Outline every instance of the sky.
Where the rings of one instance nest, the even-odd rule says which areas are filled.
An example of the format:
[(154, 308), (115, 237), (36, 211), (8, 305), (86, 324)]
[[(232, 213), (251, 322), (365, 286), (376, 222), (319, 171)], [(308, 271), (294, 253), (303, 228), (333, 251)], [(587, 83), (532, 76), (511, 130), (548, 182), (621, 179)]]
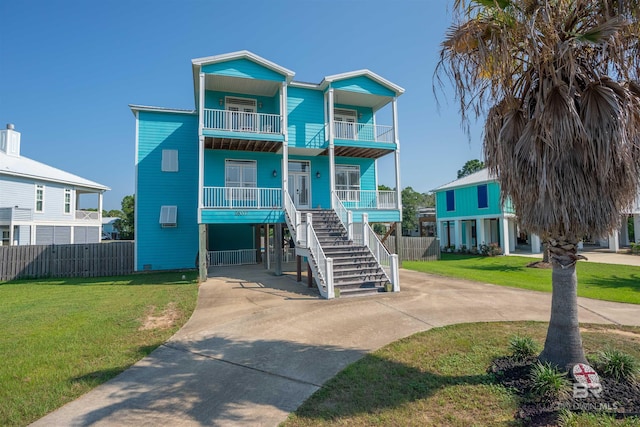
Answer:
[[(195, 109), (191, 59), (247, 50), (295, 72), (295, 81), (318, 83), (326, 76), (367, 68), (406, 90), (398, 100), (401, 186), (425, 193), (456, 178), (457, 172), (469, 159), (482, 159), (481, 124), (472, 124), (469, 135), (463, 131), (450, 84), (434, 97), (433, 76), (441, 42), (451, 21), (451, 0), (295, 0), (225, 0), (81, 0), (1, 0), (0, 11), (0, 127), (12, 122), (21, 134), (21, 154), (112, 188), (104, 196), (104, 209), (119, 209), (123, 196), (135, 193), (134, 161), (135, 120), (128, 104), (148, 105), (181, 109)], [(390, 154), (379, 161), (379, 184), (395, 187), (394, 157)], [(376, 123), (392, 125), (389, 111), (381, 111)]]

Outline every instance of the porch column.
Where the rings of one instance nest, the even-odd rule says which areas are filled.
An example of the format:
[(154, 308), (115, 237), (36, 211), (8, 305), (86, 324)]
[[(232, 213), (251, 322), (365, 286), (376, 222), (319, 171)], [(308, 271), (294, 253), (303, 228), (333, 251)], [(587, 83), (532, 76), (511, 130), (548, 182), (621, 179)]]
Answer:
[(454, 236), (455, 242), (455, 247), (456, 249), (460, 249), (462, 244), (462, 221), (460, 220), (456, 220), (454, 221), (455, 233), (455, 238)]
[(628, 222), (628, 216), (624, 214), (621, 227), (620, 234), (620, 245), (623, 246), (628, 246), (629, 244)]
[[(328, 125), (329, 133), (329, 172), (330, 192), (335, 191), (335, 162), (334, 139), (334, 90), (331, 86), (328, 91), (328, 115), (329, 127)], [(333, 203), (333, 197), (331, 197), (331, 208), (334, 208)]]
[[(10, 220), (9, 227), (9, 242), (8, 246), (13, 246), (14, 244), (14, 226), (12, 222)], [(72, 229), (72, 237), (73, 235), (73, 227)], [(1, 246), (1, 241), (0, 244)]]
[(640, 243), (640, 214), (635, 214), (633, 215), (634, 219), (634, 231), (635, 241), (636, 243)]
[(197, 220), (200, 224), (202, 221), (203, 196), (204, 182), (204, 141), (205, 139), (203, 134), (204, 124), (205, 94), (205, 74), (201, 72), (199, 75), (199, 100), (198, 104), (199, 110), (199, 117), (198, 134), (199, 138), (198, 157), (199, 162), (198, 177), (198, 211)]
[(509, 233), (509, 220), (504, 217), (499, 218), (500, 230), (500, 244), (503, 250), (504, 255), (509, 255), (510, 251), (509, 250), (509, 242), (510, 238)]
[(539, 236), (535, 234), (531, 234), (530, 240), (531, 246), (531, 252), (536, 254), (541, 253), (541, 240)]
[(261, 226), (260, 224), (256, 224), (255, 226), (254, 224), (254, 244), (256, 255), (256, 263), (261, 263), (262, 261), (261, 246)]
[(266, 270), (270, 270), (271, 266), (270, 249), (269, 241), (270, 229), (270, 225), (265, 223), (264, 228), (264, 236), (265, 241), (264, 245), (265, 249), (265, 256)]
[(394, 97), (392, 101), (392, 117), (393, 127), (394, 143), (396, 144), (396, 148), (394, 152), (395, 170), (395, 181), (396, 191), (397, 207), (400, 212), (400, 216), (402, 219), (402, 202), (401, 195), (400, 172), (400, 162), (399, 158), (400, 154), (400, 145), (398, 129), (397, 110), (397, 97)]
[(467, 221), (465, 225), (465, 245), (469, 250), (472, 246), (472, 223), (471, 221)]
[(514, 220), (508, 220), (509, 236), (509, 249), (511, 252), (515, 252), (516, 248), (517, 240), (516, 241), (517, 235), (516, 237), (517, 229), (516, 224)]
[(275, 267), (275, 275), (280, 277), (283, 273), (282, 266), (283, 244), (282, 224), (278, 223), (279, 224), (274, 224), (274, 237)]
[[(102, 219), (103, 201), (103, 196), (104, 192), (101, 191), (98, 195), (98, 220), (101, 221)], [(101, 231), (102, 233), (102, 228)]]
[(199, 278), (199, 282), (205, 282), (207, 279), (207, 257), (206, 234), (206, 224), (199, 224), (199, 234), (198, 232), (199, 240), (199, 249), (198, 262)]
[(480, 246), (485, 243), (485, 234), (484, 219), (480, 218), (476, 219), (476, 231), (477, 249), (480, 250)]
[(619, 249), (619, 238), (618, 233), (619, 232), (615, 231), (609, 236), (609, 250), (614, 253), (618, 251)]
[[(284, 199), (284, 192), (288, 192), (288, 118), (287, 83), (282, 81), (280, 96), (281, 131), (284, 137), (282, 154), (283, 156), (282, 172), (282, 183), (283, 199)], [(284, 206), (284, 201), (285, 200), (281, 200), (282, 206)]]

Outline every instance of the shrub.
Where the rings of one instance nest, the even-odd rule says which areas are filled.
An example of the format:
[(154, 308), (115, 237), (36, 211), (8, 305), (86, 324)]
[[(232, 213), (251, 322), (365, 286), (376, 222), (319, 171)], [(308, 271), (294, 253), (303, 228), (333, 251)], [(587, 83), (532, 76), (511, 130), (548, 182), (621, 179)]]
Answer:
[(631, 248), (631, 253), (633, 254), (640, 255), (640, 243), (632, 243), (630, 244)]
[(634, 382), (640, 369), (640, 366), (637, 361), (632, 356), (614, 349), (607, 349), (599, 353), (594, 362), (594, 368), (605, 377), (612, 378), (619, 381)]
[(536, 355), (539, 350), (538, 344), (530, 337), (525, 337), (516, 335), (511, 337), (509, 343), (509, 347), (514, 358), (520, 361), (522, 361), (528, 358)]
[(539, 400), (550, 400), (563, 399), (570, 396), (571, 386), (567, 376), (566, 372), (562, 372), (548, 362), (543, 364), (539, 362), (532, 367), (530, 375), (532, 382), (532, 387), (531, 391), (533, 396)]
[(496, 243), (490, 243), (489, 245), (483, 244), (480, 247), (480, 251), (483, 256), (489, 256), (491, 257), (500, 255), (504, 254), (500, 246)]

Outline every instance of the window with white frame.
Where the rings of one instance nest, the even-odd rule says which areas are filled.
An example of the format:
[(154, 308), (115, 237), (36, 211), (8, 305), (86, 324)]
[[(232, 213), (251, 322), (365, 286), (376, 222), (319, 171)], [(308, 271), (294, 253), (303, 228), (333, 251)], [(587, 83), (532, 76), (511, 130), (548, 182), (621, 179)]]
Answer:
[(71, 197), (72, 193), (71, 189), (65, 188), (64, 191), (64, 213), (66, 214), (70, 214), (71, 212)]
[(178, 172), (179, 169), (178, 164), (178, 150), (162, 150), (162, 157), (161, 172)]
[(237, 131), (249, 131), (253, 132), (257, 130), (257, 102), (255, 99), (231, 97), (226, 97), (225, 102), (228, 113), (227, 125), (229, 129)]
[(35, 196), (35, 212), (43, 212), (44, 210), (44, 186), (42, 185), (36, 185)]
[(227, 199), (236, 200), (257, 200), (256, 190), (257, 184), (257, 162), (248, 160), (225, 160), (225, 183)]
[(177, 227), (177, 206), (161, 206), (161, 209), (159, 222), (161, 226), (166, 228), (169, 227)]
[(335, 186), (338, 197), (343, 201), (360, 201), (360, 168), (356, 165), (341, 165), (337, 164), (335, 167)]
[(343, 109), (334, 109), (335, 138), (353, 140), (357, 140), (357, 113), (355, 110)]

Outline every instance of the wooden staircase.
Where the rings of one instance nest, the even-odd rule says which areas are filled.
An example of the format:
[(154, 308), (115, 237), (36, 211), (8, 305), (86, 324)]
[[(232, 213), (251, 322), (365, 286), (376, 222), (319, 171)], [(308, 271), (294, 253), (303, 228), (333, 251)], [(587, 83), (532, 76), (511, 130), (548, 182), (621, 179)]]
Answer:
[[(307, 213), (312, 214), (312, 225), (321, 247), (327, 258), (333, 258), (333, 281), (336, 294), (341, 297), (366, 295), (385, 291), (385, 285), (390, 283), (389, 279), (367, 246), (359, 245), (348, 239), (347, 231), (334, 210), (305, 210), (301, 211), (304, 222)], [(315, 262), (311, 258), (309, 262)]]

